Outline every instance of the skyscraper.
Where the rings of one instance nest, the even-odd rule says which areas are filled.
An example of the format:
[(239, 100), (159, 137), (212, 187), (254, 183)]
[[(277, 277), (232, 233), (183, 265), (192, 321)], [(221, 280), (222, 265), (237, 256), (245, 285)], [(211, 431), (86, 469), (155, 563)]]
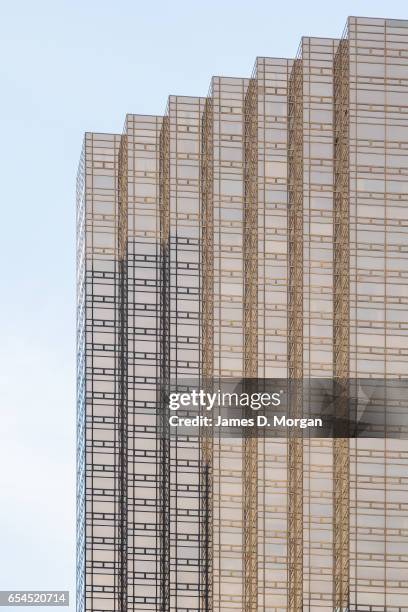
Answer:
[(240, 378), (404, 379), (408, 376), (407, 322), (408, 226), (406, 177), (408, 166), (408, 21), (349, 17), (342, 39), (303, 38), (295, 59), (257, 58), (251, 78), (213, 77), (207, 98), (170, 96), (163, 117), (127, 115), (122, 134), (86, 134), (78, 174), (77, 190), (78, 250), (78, 547), (78, 611), (269, 611), (333, 610), (401, 612), (408, 609), (408, 441), (381, 439), (224, 438), (219, 435), (169, 436), (164, 403), (169, 380)]

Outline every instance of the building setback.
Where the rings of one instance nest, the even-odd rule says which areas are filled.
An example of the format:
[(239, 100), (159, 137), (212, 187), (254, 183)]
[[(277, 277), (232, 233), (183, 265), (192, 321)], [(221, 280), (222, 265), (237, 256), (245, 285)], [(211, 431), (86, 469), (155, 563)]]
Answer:
[(404, 378), (408, 377), (407, 318), (408, 234), (407, 189), (408, 159), (408, 21), (349, 17), (342, 39), (303, 38), (295, 59), (257, 58), (251, 78), (213, 77), (207, 98), (170, 96), (163, 117), (127, 115), (122, 135), (86, 133), (79, 167), (77, 185), (77, 258), (78, 280), (77, 339), (77, 612), (134, 611), (218, 612), (231, 610), (275, 612), (328, 611), (401, 612), (408, 609), (408, 443), (402, 439), (374, 439), (224, 438), (204, 432), (195, 437), (170, 436), (164, 406), (168, 383), (196, 377), (204, 387), (214, 378), (334, 378), (340, 382), (355, 378)]

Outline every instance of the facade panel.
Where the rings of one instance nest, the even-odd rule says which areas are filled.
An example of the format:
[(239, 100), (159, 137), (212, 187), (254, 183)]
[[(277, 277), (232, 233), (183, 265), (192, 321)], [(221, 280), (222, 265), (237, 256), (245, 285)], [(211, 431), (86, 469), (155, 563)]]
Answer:
[[(212, 160), (213, 256), (213, 366), (212, 375), (215, 379), (225, 377), (239, 377), (243, 376), (244, 336), (243, 301), (244, 297), (243, 270), (244, 174), (244, 104), (248, 81), (244, 79), (213, 77), (210, 89)], [(243, 582), (243, 514), (245, 510), (243, 495), (243, 442), (239, 439), (222, 439), (217, 431), (213, 440), (212, 544), (213, 548), (213, 610), (243, 610), (244, 587)]]
[(119, 378), (121, 351), (119, 340), (121, 301), (120, 297), (121, 277), (118, 250), (118, 199), (117, 180), (119, 164), (120, 136), (107, 134), (85, 134), (79, 183), (80, 204), (79, 208), (81, 255), (79, 270), (80, 286), (80, 333), (81, 361), (79, 382), (80, 386), (78, 413), (78, 442), (81, 460), (79, 480), (78, 516), (81, 523), (79, 527), (79, 555), (81, 572), (78, 583), (79, 589), (78, 598), (83, 610), (116, 610), (122, 605), (123, 591), (122, 577), (124, 564), (121, 527), (125, 495), (121, 466), (123, 461), (122, 435), (122, 407), (119, 387), (117, 382)]
[[(303, 332), (303, 378), (332, 378), (333, 374), (333, 211), (333, 61), (338, 41), (330, 39), (304, 38), (300, 48), (303, 86), (302, 98), (303, 110)], [(333, 440), (309, 440), (305, 437), (303, 454), (303, 610), (316, 610), (328, 608), (333, 600), (333, 574), (336, 561), (333, 554)], [(312, 400), (309, 396), (302, 399), (308, 405)]]
[[(287, 229), (287, 137), (288, 81), (293, 61), (284, 59), (257, 58), (252, 79), (256, 90), (250, 93), (251, 110), (252, 118), (246, 116), (248, 158), (246, 164), (246, 191), (245, 204), (247, 208), (255, 201), (257, 218), (252, 230), (256, 238), (257, 272), (246, 264), (249, 257), (245, 257), (245, 283), (256, 280), (257, 345), (254, 350), (253, 371), (246, 374), (261, 378), (285, 378), (287, 374), (287, 268), (288, 264)], [(287, 439), (252, 439), (247, 453), (255, 466), (247, 487), (250, 496), (255, 488), (258, 502), (255, 508), (257, 520), (257, 548), (255, 557), (257, 565), (257, 599), (255, 609), (275, 611), (285, 609), (287, 605), (287, 493)]]
[[(350, 377), (402, 378), (407, 376), (406, 315), (407, 300), (404, 277), (407, 273), (407, 223), (404, 212), (404, 176), (406, 169), (408, 83), (407, 78), (406, 48), (408, 40), (408, 23), (393, 20), (349, 18), (347, 31), (349, 86), (349, 131), (348, 154), (349, 159), (350, 289)], [(406, 519), (408, 492), (404, 467), (408, 459), (406, 442), (387, 439), (373, 443), (362, 440), (351, 441), (350, 464), (350, 603), (356, 608), (370, 606), (372, 610), (400, 611), (408, 606), (407, 575), (408, 565), (406, 532), (404, 526)]]
[[(164, 175), (168, 185), (168, 263), (168, 339), (169, 381), (183, 383), (183, 379), (198, 378), (200, 369), (200, 229), (199, 216), (201, 121), (204, 103), (202, 98), (169, 96), (166, 115), (168, 135), (162, 139), (162, 146), (168, 148), (162, 155), (168, 165)], [(166, 526), (169, 530), (170, 584), (170, 608), (185, 612), (200, 609), (200, 505), (201, 501), (199, 461), (200, 457), (199, 437), (169, 437), (169, 460), (170, 464), (169, 493), (169, 520)]]
[(126, 238), (127, 376), (127, 516), (127, 605), (133, 610), (156, 610), (159, 602), (157, 569), (160, 557), (160, 549), (157, 535), (160, 527), (158, 508), (159, 490), (159, 474), (158, 463), (159, 455), (157, 393), (159, 332), (157, 315), (159, 303), (158, 283), (159, 277), (159, 141), (162, 118), (153, 116), (127, 115), (121, 142), (121, 164), (118, 188), (125, 218), (121, 222), (127, 229)]

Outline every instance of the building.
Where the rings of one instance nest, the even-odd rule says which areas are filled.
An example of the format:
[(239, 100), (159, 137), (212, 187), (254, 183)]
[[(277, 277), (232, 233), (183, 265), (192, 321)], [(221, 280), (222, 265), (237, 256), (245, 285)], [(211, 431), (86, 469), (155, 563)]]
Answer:
[(408, 442), (394, 439), (229, 439), (206, 435), (190, 438), (169, 436), (163, 406), (166, 381), (198, 376), (203, 382), (213, 377), (366, 378), (402, 379), (408, 376), (407, 320), (408, 232), (407, 186), (408, 162), (408, 21), (349, 17), (342, 39), (303, 38), (295, 59), (257, 58), (251, 78), (213, 77), (207, 98), (170, 96), (163, 117), (127, 115), (122, 135), (86, 133), (79, 167), (77, 187), (78, 265), (78, 504), (77, 525), (78, 611), (224, 611), (265, 612), (337, 610), (373, 612), (400, 612), (408, 610)]

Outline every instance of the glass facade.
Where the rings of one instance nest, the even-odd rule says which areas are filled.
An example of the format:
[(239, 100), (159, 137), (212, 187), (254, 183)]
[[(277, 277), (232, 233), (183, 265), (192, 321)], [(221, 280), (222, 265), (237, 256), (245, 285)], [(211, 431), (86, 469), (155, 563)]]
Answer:
[[(163, 203), (161, 244), (162, 254), (162, 274), (160, 287), (163, 308), (161, 349), (162, 379), (167, 383), (200, 376), (200, 207), (199, 203), (200, 183), (201, 119), (204, 108), (205, 99), (191, 97), (169, 96), (161, 140), (161, 164), (160, 191)], [(188, 610), (195, 611), (200, 609), (200, 506), (202, 499), (200, 488), (200, 452), (199, 437), (177, 437), (162, 435), (162, 444), (167, 446), (161, 461), (161, 469), (168, 472), (160, 482), (163, 492), (167, 487), (167, 496), (161, 498), (162, 532), (168, 550), (166, 564), (162, 563), (162, 571), (165, 575), (161, 585), (162, 599), (171, 610)]]
[[(408, 42), (408, 23), (403, 21), (350, 18), (345, 37), (345, 48), (340, 60), (348, 69), (348, 141), (344, 145), (349, 174), (349, 259), (350, 306), (349, 372), (351, 376), (406, 377), (408, 373), (407, 346), (407, 302), (406, 277), (408, 272), (406, 187), (408, 128), (405, 113), (408, 103), (406, 47)], [(402, 441), (387, 439), (374, 444), (361, 439), (350, 443), (350, 601), (355, 608), (371, 606), (372, 610), (402, 610), (408, 606), (408, 534), (406, 529), (408, 504), (406, 469), (408, 459), (407, 444)]]
[[(195, 377), (205, 389), (214, 378), (326, 378), (341, 382), (361, 378), (389, 379), (408, 378), (407, 320), (408, 228), (406, 177), (408, 170), (408, 21), (349, 17), (342, 39), (303, 38), (295, 59), (257, 58), (251, 78), (213, 77), (207, 97), (170, 96), (163, 117), (127, 115), (122, 134), (85, 134), (77, 181), (77, 575), (77, 612), (136, 611), (220, 612), (230, 610), (276, 612), (326, 611), (402, 612), (408, 609), (408, 441), (392, 439), (301, 439), (288, 434), (287, 438), (224, 438), (218, 433), (201, 432), (196, 436), (170, 435), (163, 404), (171, 382)], [(295, 396), (290, 407), (294, 417), (308, 398)], [(336, 410), (345, 409), (341, 397)]]
[(159, 278), (158, 264), (160, 260), (159, 245), (160, 226), (159, 213), (159, 186), (160, 132), (163, 119), (159, 117), (127, 115), (121, 141), (121, 163), (118, 183), (121, 201), (122, 225), (128, 228), (122, 245), (126, 252), (126, 284), (125, 297), (127, 312), (126, 378), (127, 427), (126, 446), (127, 512), (126, 542), (127, 606), (133, 610), (157, 610), (159, 599), (157, 589), (157, 564), (160, 558), (160, 547), (158, 536), (160, 517), (158, 512), (159, 486), (158, 460), (160, 449), (158, 413), (157, 381), (159, 374), (159, 320), (157, 315), (160, 302), (157, 286)]

